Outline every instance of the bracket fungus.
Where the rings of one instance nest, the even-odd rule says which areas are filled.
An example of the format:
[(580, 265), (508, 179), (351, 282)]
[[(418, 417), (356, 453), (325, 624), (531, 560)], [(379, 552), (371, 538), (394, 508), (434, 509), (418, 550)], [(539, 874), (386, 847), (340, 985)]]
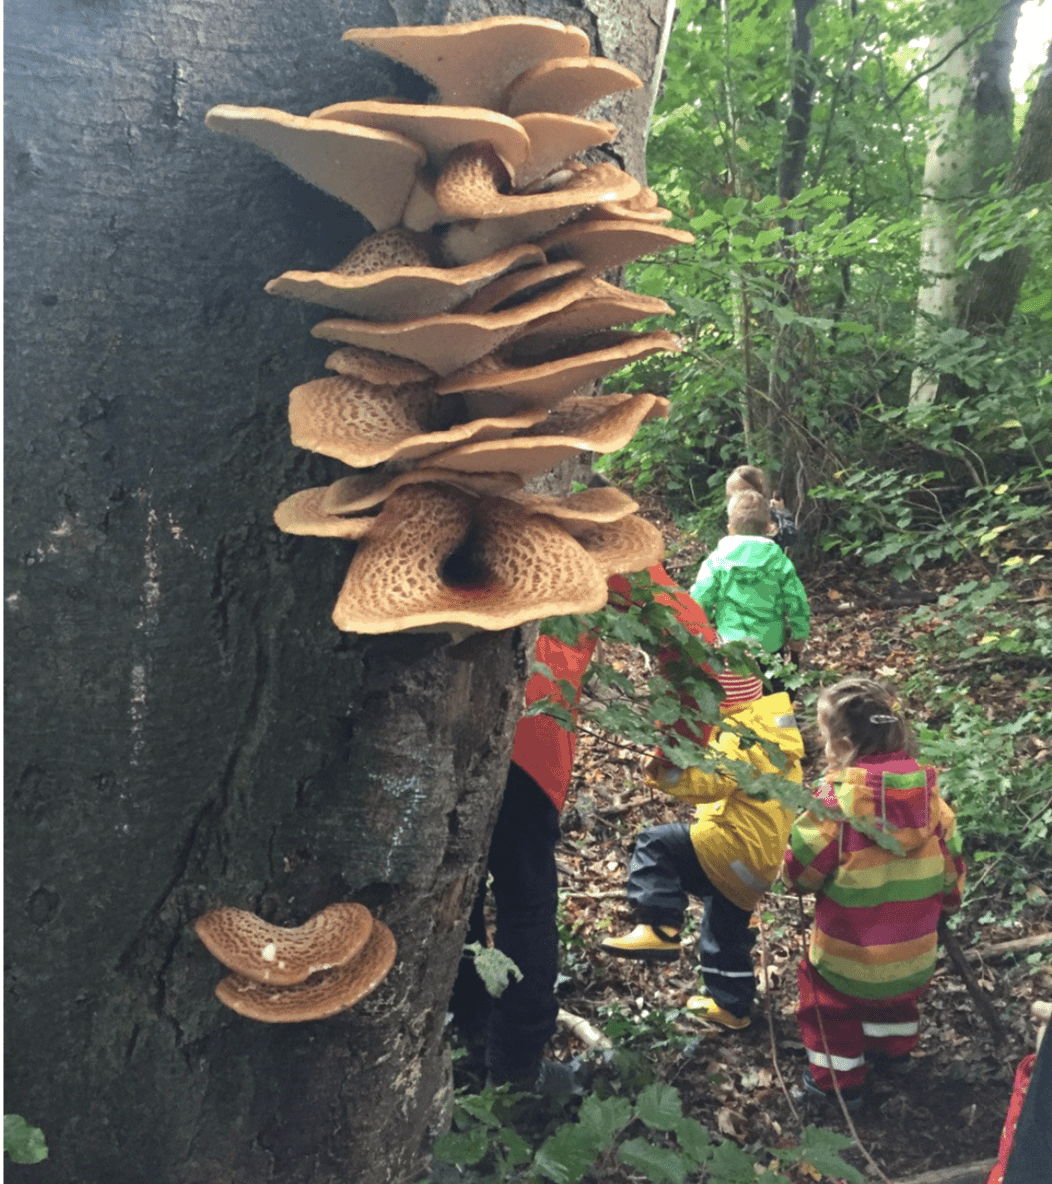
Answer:
[(589, 38), (582, 30), (545, 18), (519, 17), (494, 17), (460, 24), (348, 30), (343, 37), (377, 51), (412, 68), (436, 87), (440, 104), (465, 104), (501, 110), (500, 103), (508, 86), (521, 73), (551, 58), (590, 56)]
[(216, 995), (223, 1003), (244, 1016), (265, 1022), (299, 1022), (324, 1018), (350, 1008), (378, 986), (392, 966), (398, 949), (391, 931), (361, 904), (341, 902), (325, 907), (299, 927), (287, 928), (267, 923), (253, 914), (237, 908), (222, 908), (206, 914), (195, 922), (196, 932), (210, 952), (233, 973), (217, 984)]
[[(671, 332), (615, 329), (672, 311), (667, 304), (594, 278), (640, 256), (694, 241), (687, 231), (670, 228), (657, 196), (602, 151), (619, 134), (616, 124), (583, 115), (598, 99), (643, 85), (628, 68), (593, 54), (586, 32), (542, 17), (506, 16), (444, 26), (350, 29), (343, 38), (414, 69), (436, 90), (425, 104), (389, 97), (331, 103), (306, 115), (223, 104), (208, 112), (207, 126), (256, 144), (304, 178), (359, 211), (376, 230), (329, 271), (288, 270), (265, 285), (268, 292), (337, 310), (312, 328), (314, 336), (342, 343), (324, 361), (331, 375), (304, 383), (289, 393), (292, 444), (339, 459), (352, 471), (327, 486), (301, 490), (280, 501), (273, 518), (283, 532), (347, 540), (354, 551), (332, 615), (339, 630), (369, 634), (408, 630), (450, 633), (503, 629), (553, 614), (591, 611), (605, 604), (609, 574), (651, 566), (662, 555), (660, 532), (636, 515), (637, 504), (617, 490), (592, 490), (562, 498), (526, 491), (522, 485), (569, 457), (623, 448), (644, 421), (667, 413), (667, 401), (653, 394), (588, 394), (604, 376), (635, 359), (682, 347)], [(280, 981), (250, 960), (221, 985), (220, 997), (244, 1014), (269, 1019), (307, 1018), (307, 1007), (340, 1009), (362, 986), (348, 968), (393, 959), (393, 947), (376, 921), (362, 950), (342, 964), (311, 969), (303, 980)]]
[[(380, 321), (396, 319), (410, 309), (422, 317), (448, 312), (501, 278), (509, 278), (523, 270), (536, 271), (539, 264), (580, 270), (582, 265), (569, 259), (561, 265), (546, 265), (543, 251), (533, 244), (517, 244), (477, 262), (459, 267), (433, 266), (429, 254), (410, 262), (399, 261), (412, 256), (374, 240), (386, 240), (393, 245), (409, 233), (400, 228), (371, 236), (338, 265), (326, 272), (291, 270), (266, 283), (266, 292), (334, 308), (351, 316)], [(374, 261), (385, 256), (392, 261), (375, 266)]]

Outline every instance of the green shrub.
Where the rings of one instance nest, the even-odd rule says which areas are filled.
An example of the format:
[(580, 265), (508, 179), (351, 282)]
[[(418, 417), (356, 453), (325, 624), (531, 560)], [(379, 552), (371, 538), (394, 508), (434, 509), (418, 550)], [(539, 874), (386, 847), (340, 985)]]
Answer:
[(479, 1094), (458, 1094), (452, 1130), (435, 1140), (432, 1182), (439, 1184), (444, 1178), (442, 1164), (457, 1170), (455, 1178), (468, 1184), (503, 1184), (549, 1181), (553, 1184), (578, 1184), (583, 1180), (622, 1179), (625, 1168), (656, 1184), (684, 1184), (689, 1179), (715, 1184), (790, 1184), (791, 1177), (783, 1170), (798, 1163), (852, 1184), (863, 1184), (864, 1176), (839, 1156), (852, 1140), (829, 1131), (807, 1126), (797, 1147), (748, 1151), (729, 1140), (715, 1141), (700, 1121), (685, 1115), (677, 1088), (655, 1081), (630, 1096), (590, 1094), (583, 1099), (576, 1116), (537, 1138), (519, 1132), (507, 1120), (514, 1097), (501, 1090), (488, 1089)]

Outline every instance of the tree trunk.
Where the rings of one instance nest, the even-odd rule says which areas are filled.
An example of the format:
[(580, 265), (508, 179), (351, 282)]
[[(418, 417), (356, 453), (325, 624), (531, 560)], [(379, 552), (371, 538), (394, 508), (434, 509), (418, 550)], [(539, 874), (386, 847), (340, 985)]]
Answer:
[[(1003, 332), (1013, 315), (1030, 262), (1030, 250), (1021, 244), (990, 260), (977, 260), (966, 279), (960, 301), (959, 326), (978, 333)], [(1005, 196), (1018, 197), (1030, 187), (1052, 179), (1052, 45), (1042, 75), (1031, 99), (1018, 145), (1005, 184)]]
[[(450, 1080), (441, 1034), (467, 916), (498, 802), (528, 663), (529, 630), (477, 636), (454, 648), (442, 635), (366, 639), (338, 634), (328, 618), (350, 554), (344, 543), (279, 535), (271, 510), (290, 491), (336, 479), (342, 466), (289, 445), (287, 391), (321, 372), (326, 349), (308, 335), (318, 310), (263, 296), (262, 284), (289, 267), (320, 267), (338, 261), (368, 228), (356, 214), (302, 183), (270, 158), (204, 130), (204, 112), (219, 101), (307, 112), (333, 101), (415, 91), (410, 73), (339, 39), (345, 27), (390, 24), (392, 6), (379, 0), (281, 5), (272, 0), (125, 0), (119, 5), (16, 1), (7, 7), (7, 665), (6, 1106), (44, 1129), (51, 1155), (43, 1164), (6, 1170), (39, 1184), (260, 1184), (390, 1184), (417, 1172), (426, 1138), (446, 1121)], [(359, 899), (394, 930), (400, 952), (389, 978), (355, 1010), (313, 1024), (263, 1025), (236, 1016), (212, 997), (222, 970), (193, 934), (192, 920), (218, 904), (247, 908), (281, 924), (298, 924), (327, 902)], [(667, 3), (565, 2), (542, 13), (588, 29), (595, 48), (652, 80)], [(618, 148), (639, 176), (651, 95), (646, 87), (603, 112), (627, 128)], [(520, 6), (405, 0), (394, 7), (405, 24), (464, 20)]]
[[(1012, 0), (1002, 7), (991, 38), (978, 41), (968, 39), (958, 27), (931, 39), (929, 60), (942, 63), (928, 78), (928, 104), (933, 119), (923, 182), (921, 246), (921, 286), (918, 294), (916, 336), (919, 347), (925, 346), (933, 330), (956, 324), (962, 276), (957, 264), (956, 242), (959, 228), (961, 198), (980, 194), (989, 187), (994, 171), (1005, 164), (1011, 151), (1014, 102), (1009, 76), (1021, 0)], [(916, 404), (933, 403), (939, 392), (940, 375), (918, 367), (912, 376), (910, 402)]]
[[(807, 331), (791, 325), (779, 325), (769, 316), (771, 345), (763, 410), (764, 424), (764, 453), (777, 461), (774, 488), (796, 511), (807, 494), (807, 473), (812, 470), (809, 442), (801, 427), (792, 358), (808, 355)], [(794, 0), (790, 69), (792, 80), (790, 107), (786, 120), (778, 179), (778, 195), (786, 205), (798, 195), (802, 187), (811, 126), (815, 85), (815, 64), (812, 58), (812, 39), (809, 20), (818, 0)], [(798, 219), (783, 218), (784, 237), (776, 247), (786, 263), (779, 280), (778, 302), (784, 306), (806, 312), (807, 293), (800, 281), (794, 237), (803, 226)]]

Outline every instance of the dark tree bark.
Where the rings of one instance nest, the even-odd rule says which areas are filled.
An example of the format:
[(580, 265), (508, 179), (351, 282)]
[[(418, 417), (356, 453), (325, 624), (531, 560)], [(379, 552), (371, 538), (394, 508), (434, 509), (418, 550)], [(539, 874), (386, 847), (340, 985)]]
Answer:
[[(755, 423), (762, 423), (765, 451), (775, 462), (774, 487), (794, 510), (807, 494), (810, 445), (800, 426), (795, 381), (782, 375), (795, 367), (791, 359), (806, 356), (808, 345), (796, 328), (784, 327), (771, 333), (772, 349), (768, 367), (766, 390), (753, 418)], [(785, 125), (778, 178), (778, 196), (787, 204), (801, 191), (809, 143), (815, 86), (815, 64), (812, 58), (812, 36), (808, 21), (819, 0), (793, 0), (794, 25), (790, 63), (792, 82), (790, 106)], [(783, 218), (784, 237), (777, 246), (785, 265), (778, 281), (777, 302), (804, 311), (809, 295), (800, 281), (794, 237), (802, 227), (798, 219)]]
[[(819, 0), (793, 0), (794, 22), (792, 49), (792, 86), (790, 110), (787, 118), (778, 183), (778, 196), (788, 203), (800, 192), (809, 138), (815, 86), (813, 66), (811, 60), (812, 38), (808, 20)], [(799, 226), (787, 227), (787, 233), (794, 233)]]
[[(980, 333), (1003, 332), (1013, 315), (1030, 262), (1030, 250), (1024, 246), (1017, 246), (992, 260), (976, 262), (965, 281), (962, 293), (960, 316), (961, 327)], [(1018, 196), (1030, 187), (1052, 179), (1052, 46), (1041, 77), (1031, 99), (1020, 137), (1005, 183), (1006, 196)]]
[[(305, 112), (337, 100), (422, 91), (409, 73), (339, 40), (348, 25), (443, 23), (514, 9), (586, 27), (597, 49), (652, 78), (666, 3), (451, 4), (438, 0), (278, 3), (274, 0), (13, 1), (6, 12), (7, 385), (6, 1106), (44, 1129), (52, 1154), (42, 1165), (6, 1169), (37, 1184), (258, 1184), (262, 1181), (391, 1184), (416, 1170), (425, 1138), (446, 1121), (449, 1075), (441, 1044), (445, 1007), (500, 790), (527, 667), (528, 631), (479, 636), (455, 648), (433, 635), (366, 640), (338, 635), (328, 617), (350, 555), (341, 543), (280, 536), (270, 521), (274, 504), (293, 490), (335, 479), (341, 466), (291, 448), (286, 418), (288, 389), (321, 373), (325, 349), (307, 333), (318, 311), (262, 295), (264, 282), (289, 267), (321, 267), (340, 259), (367, 228), (360, 218), (247, 147), (205, 131), (204, 112), (219, 101)], [(335, 899), (360, 899), (395, 931), (400, 953), (388, 980), (353, 1012), (301, 1025), (259, 1025), (226, 1011), (211, 994), (222, 972), (191, 931), (192, 919), (216, 905), (235, 905), (290, 925)], [(643, 90), (617, 105), (626, 165), (639, 174), (651, 93)]]

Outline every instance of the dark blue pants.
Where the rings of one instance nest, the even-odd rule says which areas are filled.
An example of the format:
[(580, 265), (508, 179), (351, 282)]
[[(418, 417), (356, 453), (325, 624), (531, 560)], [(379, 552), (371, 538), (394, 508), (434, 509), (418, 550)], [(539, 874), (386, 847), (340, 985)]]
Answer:
[(750, 953), (756, 937), (749, 927), (750, 912), (732, 903), (715, 888), (698, 861), (687, 823), (669, 823), (642, 830), (637, 837), (629, 867), (627, 898), (641, 921), (647, 924), (682, 928), (689, 896), (697, 897), (705, 902), (698, 947), (703, 981), (714, 1001), (739, 1018), (749, 1014), (755, 993), (755, 980)]
[[(536, 782), (515, 764), (511, 765), (487, 859), (496, 908), (495, 946), (514, 962), (523, 975), (522, 981), (511, 981), (499, 999), (491, 998), (468, 956), (462, 960), (449, 1005), (455, 1024), (470, 1045), (485, 1047), (486, 1065), (497, 1081), (531, 1074), (540, 1061), (543, 1048), (556, 1030), (557, 1005), (554, 989), (558, 970), (557, 879), (554, 850), (560, 834), (558, 810)], [(484, 876), (470, 918), (465, 942), (487, 944), (485, 917), (486, 885)]]

